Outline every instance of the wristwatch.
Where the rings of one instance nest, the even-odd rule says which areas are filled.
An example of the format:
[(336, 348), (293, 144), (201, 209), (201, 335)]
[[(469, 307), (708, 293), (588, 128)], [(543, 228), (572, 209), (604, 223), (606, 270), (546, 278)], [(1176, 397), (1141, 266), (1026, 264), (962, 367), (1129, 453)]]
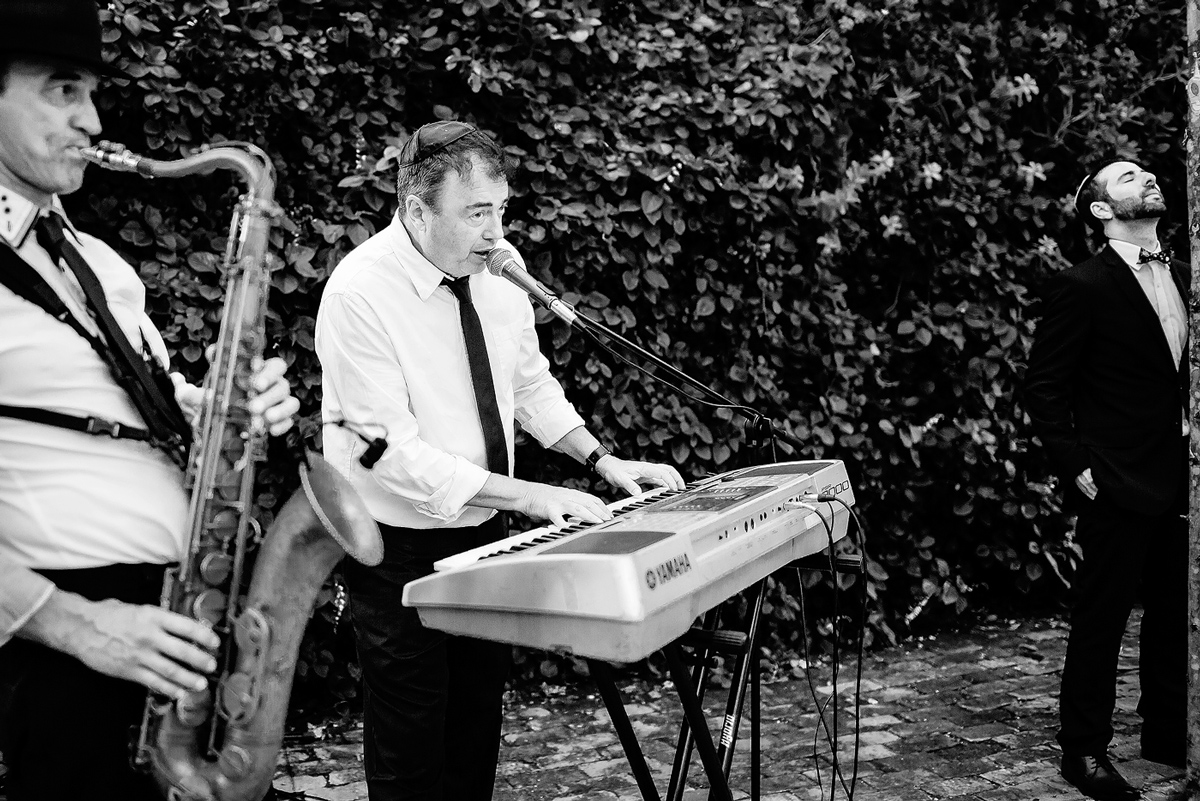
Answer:
[(585, 462), (588, 467), (594, 471), (595, 470), (600, 459), (607, 455), (611, 455), (611, 453), (604, 445), (599, 445), (586, 457)]

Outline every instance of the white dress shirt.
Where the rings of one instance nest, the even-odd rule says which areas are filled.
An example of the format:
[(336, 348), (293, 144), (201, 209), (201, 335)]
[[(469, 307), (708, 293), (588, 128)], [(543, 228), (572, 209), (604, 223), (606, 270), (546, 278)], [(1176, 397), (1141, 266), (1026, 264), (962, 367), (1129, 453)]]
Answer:
[[(13, 566), (41, 569), (85, 568), (121, 563), (162, 564), (179, 560), (183, 545), (187, 500), (178, 468), (162, 453), (144, 442), (118, 440), (0, 416), (0, 643), (48, 598), (50, 585), (42, 579), (21, 579)], [(95, 416), (142, 428), (141, 416), (91, 346), (72, 328), (0, 285), (0, 404), (48, 409), (77, 416)], [(143, 341), (166, 364), (166, 347), (144, 311), (145, 289), (132, 267), (103, 242), (67, 226), (68, 236), (95, 273), (106, 293), (113, 315), (137, 349)], [(32, 228), (38, 216), (48, 212), (0, 185), (0, 247), (11, 247), (41, 274), (85, 325), (95, 330), (74, 277), (56, 266), (39, 244)]]
[[(1110, 239), (1109, 244), (1129, 266), (1158, 318), (1176, 366), (1181, 363), (1187, 338), (1188, 322), (1182, 298), (1174, 282), (1169, 264), (1156, 260), (1138, 263), (1142, 247), (1122, 240)], [(1183, 408), (1181, 430), (1184, 437), (1189, 434), (1188, 408)], [(1162, 250), (1159, 246), (1154, 248), (1153, 253)]]
[[(350, 253), (334, 270), (325, 289), (317, 316), (315, 344), (322, 367), (323, 420), (343, 420), (369, 429), (373, 423), (387, 428), (388, 449), (371, 471), (356, 461), (366, 446), (346, 428), (324, 427), (324, 454), (354, 485), (377, 520), (388, 525), (419, 529), (479, 525), (491, 516), (495, 510), (465, 506), (487, 480), (485, 444), (477, 410), (456, 297), (441, 282), (445, 275), (417, 251), (398, 216), (390, 225)], [(565, 397), (539, 348), (531, 303), (524, 292), (504, 279), (486, 272), (470, 277), (471, 297), (481, 319), (511, 465), (514, 421), (546, 447), (585, 423)]]
[(1180, 364), (1187, 337), (1187, 319), (1183, 301), (1173, 279), (1170, 266), (1156, 260), (1139, 264), (1140, 246), (1120, 240), (1110, 239), (1109, 243), (1121, 258), (1130, 266), (1140, 286), (1158, 317), (1176, 365)]

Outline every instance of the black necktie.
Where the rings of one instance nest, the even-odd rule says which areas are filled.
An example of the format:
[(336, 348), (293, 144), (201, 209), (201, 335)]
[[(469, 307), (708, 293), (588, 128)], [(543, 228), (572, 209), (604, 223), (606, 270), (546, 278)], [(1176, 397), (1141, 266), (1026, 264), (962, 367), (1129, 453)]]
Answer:
[(103, 337), (108, 353), (102, 355), (112, 371), (117, 382), (128, 394), (149, 428), (156, 445), (167, 451), (178, 464), (185, 466), (187, 449), (191, 438), (191, 429), (175, 398), (170, 379), (157, 361), (144, 359), (133, 347), (111, 312), (103, 287), (82, 256), (66, 238), (62, 220), (54, 213), (40, 217), (36, 225), (37, 241), (57, 264), (65, 263), (74, 275), (85, 295), (89, 309)]
[(1159, 261), (1166, 265), (1170, 265), (1173, 253), (1169, 248), (1164, 248), (1160, 251), (1156, 252), (1149, 251), (1145, 249), (1140, 249), (1138, 260), (1138, 264), (1154, 261)]
[(464, 336), (479, 418), (484, 436), (488, 467), (489, 471), (506, 476), (510, 473), (504, 427), (499, 411), (486, 344), (480, 319), (471, 299), (469, 275), (455, 279), (446, 278), (442, 281), (458, 299), (461, 323)]

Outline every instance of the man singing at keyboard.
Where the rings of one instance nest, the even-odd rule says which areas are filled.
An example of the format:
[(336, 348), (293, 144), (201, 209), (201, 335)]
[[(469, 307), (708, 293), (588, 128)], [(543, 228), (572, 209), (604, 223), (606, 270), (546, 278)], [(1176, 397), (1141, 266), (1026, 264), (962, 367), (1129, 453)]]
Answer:
[(352, 481), (384, 531), (385, 559), (373, 569), (347, 563), (346, 576), (365, 689), (365, 767), (371, 801), (484, 801), (492, 797), (502, 722), (501, 699), (510, 664), (511, 646), (443, 634), (423, 627), (415, 610), (400, 605), (404, 584), (431, 573), (433, 561), (505, 537), (505, 509), (561, 525), (568, 516), (595, 523), (612, 518), (604, 502), (584, 492), (512, 479), (514, 422), (545, 446), (586, 463), (611, 485), (636, 494), (640, 483), (682, 490), (682, 476), (671, 466), (618, 459), (599, 443), (567, 400), (539, 349), (531, 301), (519, 288), (485, 271), (485, 257), (496, 246), (517, 252), (502, 238), (510, 169), (503, 151), (489, 136), (466, 123), (451, 121), (422, 125), (401, 150), (397, 182), (398, 210), (390, 225), (350, 253), (333, 271), (322, 298), (316, 326), (316, 349), (323, 368), (323, 415), (326, 420), (368, 421), (386, 426), (388, 448), (369, 472), (357, 463), (363, 447), (358, 437), (341, 428), (326, 428), (325, 456)]

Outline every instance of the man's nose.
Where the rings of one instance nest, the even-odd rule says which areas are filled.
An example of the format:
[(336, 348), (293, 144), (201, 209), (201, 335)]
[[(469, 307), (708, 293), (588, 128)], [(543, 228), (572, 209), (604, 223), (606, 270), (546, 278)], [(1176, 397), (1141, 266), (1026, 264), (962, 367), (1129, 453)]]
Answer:
[(1156, 175), (1148, 171), (1143, 174), (1143, 181), (1146, 186), (1156, 185)]
[(93, 100), (89, 97), (84, 101), (80, 103), (72, 120), (74, 127), (91, 137), (98, 136), (103, 130)]
[(503, 237), (503, 224), (501, 215), (497, 214), (491, 214), (485, 227), (484, 232), (484, 237), (490, 241), (497, 241)]

